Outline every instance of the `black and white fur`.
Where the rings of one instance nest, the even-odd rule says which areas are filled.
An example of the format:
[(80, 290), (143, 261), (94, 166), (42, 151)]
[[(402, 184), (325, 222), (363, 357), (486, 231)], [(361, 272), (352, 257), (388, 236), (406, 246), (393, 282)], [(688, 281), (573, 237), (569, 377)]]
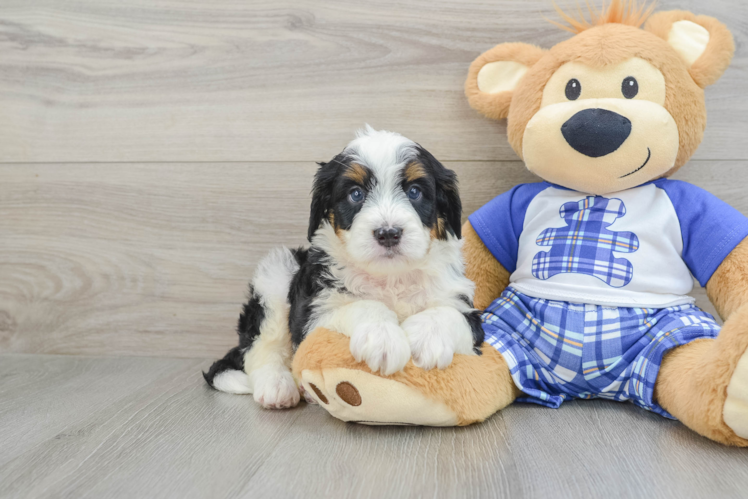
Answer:
[(372, 370), (388, 375), (401, 370), (409, 359), (424, 369), (447, 368), (455, 354), (479, 354), (484, 336), (478, 311), (472, 307), (474, 284), (465, 277), (461, 248), (461, 205), (455, 175), (419, 145), (396, 133), (374, 130), (367, 126), (341, 153), (327, 163), (321, 163), (314, 182), (308, 235), (311, 245), (308, 249), (277, 248), (261, 261), (250, 284), (250, 299), (244, 306), (238, 323), (239, 344), (204, 374), (207, 383), (221, 391), (240, 394), (253, 393), (256, 401), (268, 408), (289, 408), (299, 403), (300, 393), (290, 371), (292, 352), (308, 333), (321, 326), (350, 336), (350, 350), (356, 360), (365, 361)]

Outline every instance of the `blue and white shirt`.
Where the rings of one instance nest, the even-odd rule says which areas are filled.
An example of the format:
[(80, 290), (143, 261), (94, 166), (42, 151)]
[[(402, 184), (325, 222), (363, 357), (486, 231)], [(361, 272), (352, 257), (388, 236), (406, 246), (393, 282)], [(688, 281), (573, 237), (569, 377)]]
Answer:
[(643, 307), (662, 308), (695, 302), (689, 295), (693, 287), (693, 275), (703, 287), (724, 259), (748, 234), (748, 219), (734, 208), (702, 189), (682, 181), (659, 179), (631, 189), (604, 196), (588, 195), (545, 182), (519, 185), (494, 199), (469, 217), (471, 224), (493, 256), (511, 273), (511, 285), (521, 293), (537, 298), (620, 307)]

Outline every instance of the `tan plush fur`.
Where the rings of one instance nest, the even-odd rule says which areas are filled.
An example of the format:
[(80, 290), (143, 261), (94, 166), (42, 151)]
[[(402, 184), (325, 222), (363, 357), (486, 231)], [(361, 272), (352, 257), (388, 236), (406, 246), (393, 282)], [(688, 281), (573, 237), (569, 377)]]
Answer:
[(466, 221), (462, 228), (462, 233), (464, 241), (463, 252), (466, 265), (466, 276), (476, 284), (474, 300), (475, 308), (482, 310), (489, 306), (493, 301), (500, 296), (504, 289), (508, 286), (510, 274), (495, 258), (486, 247), (470, 223)]
[(723, 320), (727, 320), (737, 310), (748, 303), (748, 239), (745, 239), (732, 251), (715, 272), (707, 284), (706, 288), (708, 296)]
[[(515, 400), (519, 393), (512, 380), (506, 363), (498, 352), (488, 344), (484, 344), (482, 356), (455, 355), (452, 364), (445, 370), (434, 369), (426, 371), (417, 367), (410, 360), (402, 372), (382, 377), (403, 384), (418, 390), (428, 398), (442, 402), (454, 411), (458, 417), (458, 425), (466, 425), (481, 421)], [(323, 329), (318, 329), (311, 333), (299, 347), (293, 362), (293, 372), (298, 381), (304, 370), (322, 370), (338, 368), (345, 368), (372, 373), (365, 362), (356, 362), (350, 352), (349, 343), (351, 339), (341, 334)]]

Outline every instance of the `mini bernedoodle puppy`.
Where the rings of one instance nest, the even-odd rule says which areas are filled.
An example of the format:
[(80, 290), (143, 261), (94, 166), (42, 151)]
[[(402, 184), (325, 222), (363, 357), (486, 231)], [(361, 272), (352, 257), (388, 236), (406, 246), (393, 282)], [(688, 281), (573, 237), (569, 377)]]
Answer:
[(368, 126), (338, 155), (327, 163), (321, 163), (314, 180), (308, 235), (310, 249), (277, 248), (261, 261), (250, 284), (249, 298), (238, 321), (239, 344), (203, 374), (213, 388), (235, 394), (254, 394), (254, 399), (266, 408), (295, 407), (301, 396), (290, 370), (292, 354), (308, 333), (321, 326), (350, 336), (350, 351), (356, 360), (365, 361), (371, 369), (389, 375), (401, 370), (412, 356), (414, 364), (424, 369), (445, 368), (451, 363), (454, 354), (479, 354), (484, 337), (479, 312), (472, 306), (474, 284), (465, 277), (461, 246), (461, 205), (455, 175), (419, 145), (396, 133), (377, 131)]

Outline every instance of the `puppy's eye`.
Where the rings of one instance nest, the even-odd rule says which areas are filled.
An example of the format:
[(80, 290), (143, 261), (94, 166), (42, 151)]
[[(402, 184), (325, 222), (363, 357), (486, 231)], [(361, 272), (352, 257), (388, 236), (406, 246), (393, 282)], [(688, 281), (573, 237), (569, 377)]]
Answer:
[(354, 188), (349, 194), (348, 196), (349, 200), (353, 203), (359, 203), (364, 200), (364, 195), (363, 191), (359, 188)]
[(576, 79), (572, 79), (567, 82), (565, 93), (566, 97), (570, 100), (574, 100), (578, 99), (581, 93), (581, 86), (580, 82)]
[(415, 201), (419, 200), (421, 198), (422, 194), (422, 193), (421, 189), (417, 186), (412, 186), (408, 189), (407, 193), (410, 200)]
[(622, 93), (625, 98), (631, 99), (637, 95), (639, 88), (637, 80), (633, 77), (628, 77), (623, 80), (622, 85)]

